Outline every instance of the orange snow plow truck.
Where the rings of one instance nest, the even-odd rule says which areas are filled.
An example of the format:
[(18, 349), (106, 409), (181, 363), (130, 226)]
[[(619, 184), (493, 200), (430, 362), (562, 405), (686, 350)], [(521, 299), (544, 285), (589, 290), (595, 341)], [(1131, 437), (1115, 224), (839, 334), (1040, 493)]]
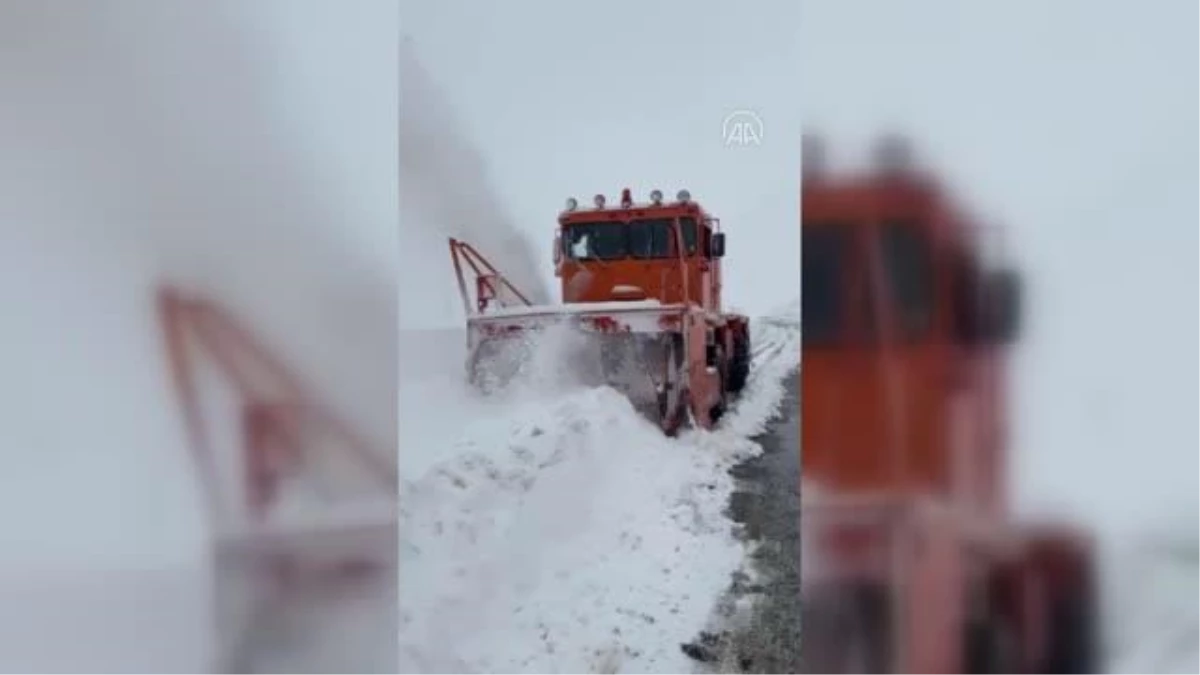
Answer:
[(561, 304), (537, 307), (471, 244), (451, 237), (449, 247), (467, 322), (468, 377), (479, 389), (490, 392), (511, 382), (546, 344), (540, 341), (553, 327), (566, 327), (566, 346), (554, 344), (555, 357), (571, 363), (570, 375), (595, 384), (606, 384), (624, 393), (632, 403), (670, 435), (689, 422), (704, 429), (713, 427), (748, 380), (750, 365), (750, 337), (747, 317), (722, 310), (721, 262), (726, 250), (720, 223), (683, 189), (669, 202), (658, 189), (651, 192), (649, 202), (635, 203), (629, 189), (624, 189), (619, 203), (611, 206), (603, 195), (596, 195), (590, 207), (583, 207), (572, 197), (559, 216), (553, 251), (556, 276), (561, 280)]
[(914, 167), (905, 141), (891, 137), (879, 145), (875, 168), (862, 175), (833, 175), (822, 171), (821, 150), (813, 138), (805, 142), (802, 199), (802, 634), (801, 658), (806, 672), (899, 673), (1085, 673), (1098, 668), (1096, 582), (1091, 536), (1066, 524), (1016, 524), (1006, 502), (1008, 420), (1006, 415), (1007, 353), (1019, 334), (1019, 277), (1009, 266), (989, 262), (983, 234), (953, 205), (941, 185)]

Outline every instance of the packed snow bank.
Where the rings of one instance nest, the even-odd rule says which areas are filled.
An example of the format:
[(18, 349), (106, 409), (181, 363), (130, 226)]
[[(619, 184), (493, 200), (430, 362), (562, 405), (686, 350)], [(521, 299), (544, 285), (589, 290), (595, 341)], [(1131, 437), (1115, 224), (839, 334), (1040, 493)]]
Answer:
[[(679, 647), (707, 626), (716, 603), (745, 557), (725, 511), (734, 483), (727, 470), (741, 458), (761, 450), (747, 438), (765, 426), (781, 399), (783, 377), (795, 369), (800, 355), (796, 325), (780, 320), (756, 323), (757, 360), (745, 394), (722, 427), (712, 432), (692, 431), (670, 440), (634, 411), (626, 399), (610, 388), (527, 391), (508, 401), (483, 401), (453, 390), (447, 379), (440, 390), (421, 385), (421, 396), (401, 394), (413, 407), (401, 410), (402, 423), (424, 424), (422, 441), (401, 462), (408, 479), (401, 492), (401, 663), (406, 672), (686, 672), (692, 666)], [(416, 453), (435, 458), (422, 464)]]
[[(696, 453), (693, 448), (654, 438), (655, 430), (636, 415), (624, 398), (610, 389), (577, 392), (549, 405), (535, 402), (512, 406), (507, 415), (475, 420), (464, 432), (459, 456), (438, 466), (403, 498), (401, 572), (415, 584), (402, 584), (403, 644), (406, 668), (418, 670), (582, 672), (611, 669), (601, 662), (614, 659), (621, 669), (679, 670), (678, 643), (700, 627), (741, 556), (721, 513), (727, 488), (721, 469), (726, 457)], [(453, 645), (453, 653), (427, 653), (425, 645)], [(454, 641), (437, 640), (453, 627)], [(504, 439), (491, 447), (482, 439)]]
[(1103, 557), (1106, 648), (1109, 658), (1107, 672), (1200, 673), (1200, 649), (1196, 638), (1200, 628), (1200, 611), (1195, 600), (1200, 592), (1200, 545), (1194, 514), (1188, 514), (1177, 530), (1154, 534), (1143, 533), (1108, 546)]

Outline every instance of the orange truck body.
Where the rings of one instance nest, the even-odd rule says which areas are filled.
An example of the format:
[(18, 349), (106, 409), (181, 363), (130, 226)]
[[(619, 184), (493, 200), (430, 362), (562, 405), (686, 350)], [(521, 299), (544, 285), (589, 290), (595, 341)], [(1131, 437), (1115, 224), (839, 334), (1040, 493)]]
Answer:
[(1073, 527), (1016, 523), (1009, 515), (1006, 456), (1009, 438), (1007, 356), (1016, 335), (1018, 313), (1017, 276), (1009, 269), (988, 269), (982, 252), (983, 234), (933, 178), (904, 164), (897, 165), (894, 138), (881, 155), (881, 169), (856, 176), (805, 175), (802, 191), (802, 530), (805, 626), (802, 653), (808, 672), (1086, 672), (1096, 666), (1094, 578), (1090, 537)]
[[(689, 200), (685, 203), (639, 204), (626, 209), (579, 210), (564, 212), (559, 219), (560, 232), (556, 240), (556, 274), (561, 280), (561, 296), (564, 303), (605, 302), (634, 299), (631, 295), (613, 291), (622, 287), (641, 289), (640, 295), (668, 304), (694, 303), (711, 312), (720, 313), (722, 309), (721, 278), (722, 259), (706, 254), (717, 231), (717, 223), (698, 203)], [(563, 251), (563, 231), (578, 226), (623, 227), (628, 223), (660, 223), (664, 225), (657, 234), (668, 232), (666, 224), (676, 222), (680, 225), (679, 233), (687, 249), (681, 257), (676, 237), (668, 235), (664, 243), (665, 255), (661, 257), (625, 257), (593, 263), (573, 259)]]
[[(939, 497), (981, 515), (998, 516), (1004, 513), (1005, 473), (1007, 355), (1003, 345), (963, 346), (954, 339), (956, 298), (961, 288), (951, 260), (969, 260), (974, 248), (971, 222), (953, 210), (932, 185), (922, 182), (863, 180), (808, 187), (804, 195), (803, 210), (807, 239), (841, 240), (843, 264), (840, 268), (842, 320), (835, 337), (805, 344), (802, 373), (806, 404), (802, 439), (804, 471), (838, 492), (878, 492)], [(908, 223), (915, 242), (926, 250), (924, 284), (911, 292), (912, 316), (901, 316), (897, 303), (872, 301), (887, 296), (872, 289), (889, 287), (885, 265), (876, 260), (888, 224), (898, 230)], [(815, 246), (812, 254), (826, 253)]]

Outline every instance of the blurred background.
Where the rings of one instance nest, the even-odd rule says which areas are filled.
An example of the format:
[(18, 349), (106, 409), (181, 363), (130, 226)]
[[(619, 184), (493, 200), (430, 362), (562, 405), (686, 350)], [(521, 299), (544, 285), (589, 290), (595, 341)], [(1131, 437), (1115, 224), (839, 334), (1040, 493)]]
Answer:
[[(884, 7), (866, 3), (809, 2), (802, 13), (805, 131), (824, 136), (830, 163), (862, 166), (874, 135), (893, 130), (907, 133), (920, 157), (982, 222), (1005, 228), (1005, 246), (1028, 274), (1028, 334), (1017, 355), (1014, 409), (1018, 454), (1014, 486), (1023, 507), (1080, 509), (1107, 529), (1130, 531), (1173, 517), (1195, 518), (1198, 456), (1193, 418), (1198, 393), (1191, 379), (1197, 328), (1192, 312), (1197, 243), (1196, 80), (1196, 7), (1186, 2), (1141, 3), (1113, 2), (1061, 2), (1034, 8), (1031, 4), (914, 2)], [(1113, 483), (1148, 487), (1112, 494)]]
[(1002, 472), (1017, 523), (1056, 519), (1097, 536), (1103, 635), (1101, 668), (1114, 671), (1191, 672), (1200, 667), (1197, 604), (1198, 459), (1196, 362), (1197, 322), (1194, 312), (1198, 244), (1197, 5), (1189, 2), (954, 3), (934, 1), (886, 3), (812, 1), (803, 3), (799, 90), (803, 92), (803, 131), (821, 138), (825, 153), (817, 171), (831, 176), (869, 170), (874, 141), (886, 132), (905, 136), (917, 165), (934, 178), (979, 226), (1002, 228), (1006, 256), (1023, 274), (1023, 328), (1009, 364), (1007, 471)]
[(395, 484), (397, 3), (119, 1), (86, 3), (16, 1), (0, 4), (0, 223), (6, 349), (0, 358), (4, 468), (0, 501), (0, 668), (29, 671), (237, 672), (338, 670), (388, 672), (395, 669)]

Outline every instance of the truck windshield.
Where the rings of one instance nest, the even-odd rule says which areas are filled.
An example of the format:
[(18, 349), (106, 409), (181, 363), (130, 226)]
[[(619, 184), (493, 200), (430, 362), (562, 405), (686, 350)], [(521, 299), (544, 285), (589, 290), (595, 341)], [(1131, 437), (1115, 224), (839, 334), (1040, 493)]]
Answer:
[(655, 258), (664, 258), (670, 256), (673, 224), (672, 219), (655, 219), (630, 222), (627, 227), (628, 231), (630, 252), (633, 257), (642, 259)]
[(882, 223), (881, 244), (885, 276), (898, 333), (904, 339), (920, 339), (931, 329), (934, 315), (934, 287), (932, 258), (928, 243), (913, 222), (893, 220)]
[[(661, 259), (673, 256), (671, 229), (674, 221), (670, 217), (623, 222), (576, 223), (565, 228), (564, 253), (568, 258), (578, 260), (615, 260), (630, 257), (638, 259)], [(680, 218), (680, 224), (685, 247), (689, 255), (694, 254), (697, 248), (698, 234), (697, 221), (693, 218)]]
[(801, 295), (802, 340), (805, 345), (824, 345), (838, 341), (842, 337), (844, 320), (843, 300), (848, 248), (848, 234), (845, 228), (831, 225), (803, 226), (802, 239)]
[(628, 237), (623, 224), (615, 222), (573, 224), (566, 228), (564, 239), (564, 252), (570, 259), (581, 260), (613, 260), (625, 258), (628, 254)]

